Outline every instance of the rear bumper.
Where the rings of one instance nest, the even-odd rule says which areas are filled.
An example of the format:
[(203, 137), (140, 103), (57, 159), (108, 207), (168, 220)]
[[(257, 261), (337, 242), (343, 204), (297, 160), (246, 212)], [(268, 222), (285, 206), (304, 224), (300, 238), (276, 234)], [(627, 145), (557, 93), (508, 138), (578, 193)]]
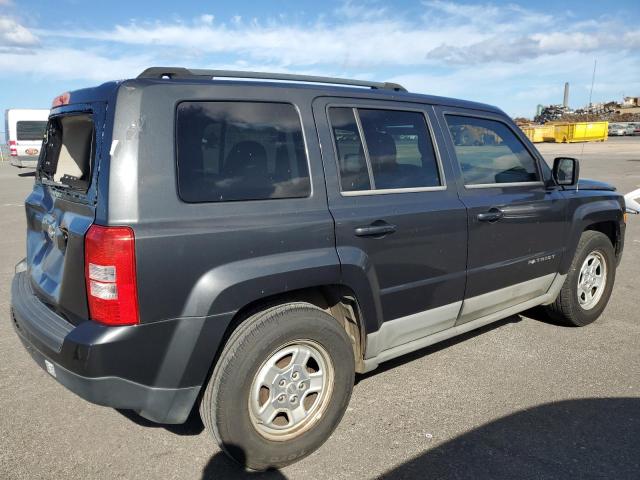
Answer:
[(186, 420), (206, 379), (231, 315), (183, 318), (147, 324), (122, 327), (108, 327), (89, 320), (74, 326), (43, 304), (32, 292), (27, 273), (22, 271), (13, 278), (11, 316), (15, 331), (34, 360), (60, 383), (81, 397), (93, 403), (118, 408), (134, 410), (147, 419), (161, 423), (181, 423)]
[(96, 378), (84, 377), (66, 369), (61, 365), (49, 359), (39, 351), (23, 336), (19, 335), (25, 347), (35, 361), (61, 384), (71, 391), (89, 402), (110, 407), (134, 410), (147, 419), (160, 423), (183, 423), (187, 418), (200, 391), (200, 387), (178, 388), (156, 388), (139, 384), (119, 377), (102, 377)]
[(11, 156), (10, 161), (11, 165), (22, 168), (24, 167), (33, 168), (37, 167), (38, 158), (37, 157)]

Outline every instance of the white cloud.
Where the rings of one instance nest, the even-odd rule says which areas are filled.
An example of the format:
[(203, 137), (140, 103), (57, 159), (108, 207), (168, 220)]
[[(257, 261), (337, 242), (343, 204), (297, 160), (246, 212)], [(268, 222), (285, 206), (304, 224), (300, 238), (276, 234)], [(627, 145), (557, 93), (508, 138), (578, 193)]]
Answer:
[(529, 9), (513, 4), (505, 4), (497, 5), (490, 3), (462, 4), (454, 2), (439, 0), (423, 1), (426, 11), (423, 16), (424, 22), (446, 25), (452, 25), (461, 24), (472, 25), (476, 28), (486, 30), (488, 34), (500, 32), (520, 32), (538, 28), (554, 28), (560, 19), (556, 16), (544, 13), (538, 10)]
[[(456, 69), (442, 74), (424, 73), (413, 73), (392, 77), (387, 80), (400, 83), (411, 91), (476, 100), (500, 106), (513, 116), (532, 116), (537, 104), (558, 104), (562, 102), (564, 81), (570, 82), (570, 103), (574, 108), (585, 105), (588, 101), (594, 57), (590, 54), (578, 52), (570, 52), (560, 56), (548, 55), (537, 57), (516, 66), (503, 62), (461, 66)], [(630, 63), (627, 54), (619, 52), (598, 58), (598, 62), (593, 102), (621, 99), (623, 93), (640, 92), (640, 62)]]
[[(578, 20), (569, 13), (550, 14), (535, 8), (515, 5), (463, 4), (440, 0), (428, 0), (405, 14), (376, 1), (364, 3), (348, 0), (335, 10), (310, 19), (285, 15), (261, 20), (236, 16), (224, 21), (208, 13), (186, 20), (154, 20), (115, 25), (111, 28), (86, 30), (54, 26), (30, 30), (12, 18), (0, 16), (0, 75), (25, 74), (57, 78), (97, 81), (134, 76), (149, 65), (168, 65), (307, 73), (397, 81), (414, 91), (477, 99), (504, 106), (526, 102), (558, 102), (564, 80), (573, 81), (576, 99), (585, 94), (584, 79), (589, 80), (594, 56), (599, 57), (599, 80), (594, 91), (602, 95), (619, 94), (620, 86), (627, 83), (627, 94), (638, 89), (640, 32), (629, 19), (594, 18)], [(557, 98), (554, 85), (559, 85)], [(508, 113), (524, 113), (514, 109)]]
[(213, 16), (215, 15), (208, 14), (204, 14), (200, 16), (200, 20), (203, 24), (208, 25), (212, 25), (215, 17)]
[(38, 39), (31, 31), (12, 18), (7, 16), (0, 16), (0, 47), (28, 47), (37, 45)]
[(225, 54), (248, 58), (261, 62), (278, 62), (288, 65), (337, 65), (343, 68), (398, 66), (442, 65), (442, 62), (455, 63), (511, 62), (518, 63), (543, 55), (559, 55), (567, 52), (612, 51), (637, 48), (640, 44), (640, 33), (635, 28), (611, 24), (573, 23), (568, 18), (560, 19), (515, 5), (495, 6), (491, 4), (466, 5), (436, 0), (423, 3), (425, 12), (421, 19), (410, 19), (390, 14), (384, 7), (347, 1), (336, 11), (333, 23), (320, 19), (309, 24), (291, 23), (281, 19), (262, 21), (233, 18), (230, 24), (215, 21), (212, 15), (203, 15), (192, 22), (172, 22), (132, 23), (105, 30), (50, 30), (41, 32), (48, 37), (74, 39), (151, 48), (183, 49), (196, 55)]
[(382, 17), (388, 14), (388, 9), (385, 7), (381, 7), (372, 2), (358, 3), (352, 0), (346, 0), (342, 5), (335, 10), (338, 17), (343, 17), (348, 19), (365, 20)]
[(125, 78), (129, 78), (136, 75), (154, 62), (152, 57), (143, 55), (130, 56), (130, 55), (114, 58), (106, 54), (91, 50), (81, 50), (69, 48), (45, 48), (32, 51), (26, 55), (17, 51), (0, 53), (0, 71), (14, 74), (34, 74), (48, 79), (65, 80), (75, 80), (79, 79), (95, 82)]

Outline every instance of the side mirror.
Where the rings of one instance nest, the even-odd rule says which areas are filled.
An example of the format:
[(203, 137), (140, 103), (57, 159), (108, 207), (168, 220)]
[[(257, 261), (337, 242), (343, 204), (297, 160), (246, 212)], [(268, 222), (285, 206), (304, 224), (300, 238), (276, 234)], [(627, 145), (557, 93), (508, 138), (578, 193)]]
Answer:
[(577, 185), (579, 177), (579, 162), (577, 159), (568, 157), (558, 157), (554, 159), (553, 172), (553, 178), (558, 185), (565, 186), (573, 186)]

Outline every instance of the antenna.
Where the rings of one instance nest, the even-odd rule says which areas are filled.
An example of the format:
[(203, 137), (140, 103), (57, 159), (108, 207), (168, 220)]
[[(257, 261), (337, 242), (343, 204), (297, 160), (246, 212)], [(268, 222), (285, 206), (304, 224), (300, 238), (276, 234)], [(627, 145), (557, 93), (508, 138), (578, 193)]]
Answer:
[(597, 58), (594, 58), (594, 66), (593, 70), (591, 86), (589, 98), (589, 105), (591, 108), (592, 104), (592, 97), (595, 79), (597, 63)]
[[(592, 75), (592, 79), (589, 97), (589, 108), (591, 111), (592, 107), (592, 97), (594, 86), (596, 73), (597, 63), (597, 58), (594, 58), (594, 66)], [(585, 144), (587, 142), (583, 142), (582, 144), (580, 156), (580, 160), (582, 161), (584, 152)], [(578, 185), (576, 182), (576, 190), (578, 190)]]

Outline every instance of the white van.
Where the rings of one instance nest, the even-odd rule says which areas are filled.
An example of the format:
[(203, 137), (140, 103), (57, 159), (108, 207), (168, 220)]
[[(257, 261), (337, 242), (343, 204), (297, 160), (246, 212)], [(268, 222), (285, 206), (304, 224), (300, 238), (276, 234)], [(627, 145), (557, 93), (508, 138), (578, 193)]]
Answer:
[(5, 120), (6, 124), (5, 131), (11, 159), (11, 164), (17, 167), (36, 167), (38, 158), (40, 152), (49, 114), (49, 109), (7, 109), (5, 112)]

